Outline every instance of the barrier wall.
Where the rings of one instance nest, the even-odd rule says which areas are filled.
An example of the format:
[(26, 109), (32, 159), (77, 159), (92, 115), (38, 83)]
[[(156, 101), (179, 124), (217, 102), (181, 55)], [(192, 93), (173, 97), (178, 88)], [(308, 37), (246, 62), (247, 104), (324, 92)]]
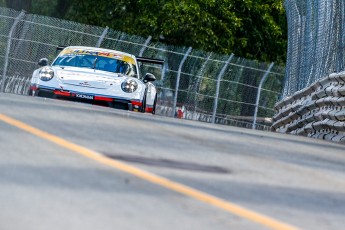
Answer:
[(345, 70), (344, 72), (334, 73), (324, 78), (319, 80), (308, 87), (295, 93), (276, 104), (275, 109), (277, 110), (277, 114), (273, 117), (273, 124), (270, 130), (278, 132), (306, 136), (315, 138), (328, 140), (345, 143)]

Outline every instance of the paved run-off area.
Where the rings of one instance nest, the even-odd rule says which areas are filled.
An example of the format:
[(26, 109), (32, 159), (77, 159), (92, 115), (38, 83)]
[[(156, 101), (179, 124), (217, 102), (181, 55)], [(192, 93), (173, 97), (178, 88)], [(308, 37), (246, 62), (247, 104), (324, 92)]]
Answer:
[[(0, 94), (0, 229), (168, 229), (277, 229), (285, 224), (299, 229), (342, 229), (345, 223), (345, 146), (313, 139), (175, 119), (64, 101), (5, 94)], [(167, 180), (177, 186), (183, 186), (221, 201), (221, 205), (217, 206), (210, 201), (206, 202), (194, 195), (182, 192), (161, 184), (149, 182), (146, 177), (139, 177), (106, 163), (106, 159), (124, 163), (125, 167), (138, 168)], [(221, 207), (226, 204), (237, 205), (250, 213), (258, 214), (258, 220), (246, 213), (225, 210)], [(24, 128), (29, 127), (41, 132), (41, 136)], [(84, 153), (88, 151), (95, 152), (97, 156), (93, 158)], [(67, 144), (75, 145), (83, 150), (68, 148)], [(9, 121), (21, 122), (17, 126)], [(54, 142), (54, 137), (60, 141)]]

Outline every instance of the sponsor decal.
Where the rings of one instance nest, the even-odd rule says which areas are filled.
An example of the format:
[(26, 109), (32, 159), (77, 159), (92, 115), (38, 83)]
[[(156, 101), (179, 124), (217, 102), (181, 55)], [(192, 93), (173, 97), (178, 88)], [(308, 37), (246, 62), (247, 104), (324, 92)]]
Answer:
[(106, 57), (124, 61), (129, 63), (131, 64), (135, 64), (135, 60), (131, 57), (124, 54), (120, 54), (115, 52), (93, 51), (81, 49), (66, 49), (58, 56), (67, 55), (89, 55)]
[(79, 83), (79, 85), (84, 86), (90, 86), (89, 82), (83, 82)]
[(75, 97), (85, 99), (93, 100), (95, 98), (93, 96), (89, 95), (79, 94), (75, 94)]

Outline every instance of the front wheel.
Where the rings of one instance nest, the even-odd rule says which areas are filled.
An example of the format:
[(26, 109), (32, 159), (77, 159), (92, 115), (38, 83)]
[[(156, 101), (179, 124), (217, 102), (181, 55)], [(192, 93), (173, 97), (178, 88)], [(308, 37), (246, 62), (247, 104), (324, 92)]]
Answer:
[(152, 114), (156, 114), (156, 109), (157, 97), (157, 93), (155, 96), (152, 112)]
[(37, 96), (37, 91), (31, 89), (31, 86), (27, 91), (27, 95), (32, 96)]
[(145, 113), (146, 109), (146, 98), (147, 94), (146, 96), (147, 92), (147, 88), (145, 91), (145, 93), (143, 99), (141, 108), (140, 112)]

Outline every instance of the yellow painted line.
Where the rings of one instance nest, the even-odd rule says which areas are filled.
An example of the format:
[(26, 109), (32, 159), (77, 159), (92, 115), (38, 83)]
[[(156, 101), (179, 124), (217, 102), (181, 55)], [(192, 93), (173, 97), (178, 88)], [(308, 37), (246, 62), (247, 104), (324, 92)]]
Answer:
[(72, 151), (91, 159), (106, 165), (117, 169), (148, 181), (161, 186), (201, 201), (219, 208), (230, 213), (257, 223), (275, 230), (297, 230), (298, 228), (284, 223), (269, 217), (244, 208), (240, 206), (195, 189), (182, 184), (178, 183), (129, 165), (116, 160), (110, 159), (104, 156), (100, 153), (94, 151), (73, 143), (61, 138), (38, 129), (19, 121), (4, 115), (0, 113), (0, 120), (6, 123), (28, 132), (41, 138), (47, 140)]

